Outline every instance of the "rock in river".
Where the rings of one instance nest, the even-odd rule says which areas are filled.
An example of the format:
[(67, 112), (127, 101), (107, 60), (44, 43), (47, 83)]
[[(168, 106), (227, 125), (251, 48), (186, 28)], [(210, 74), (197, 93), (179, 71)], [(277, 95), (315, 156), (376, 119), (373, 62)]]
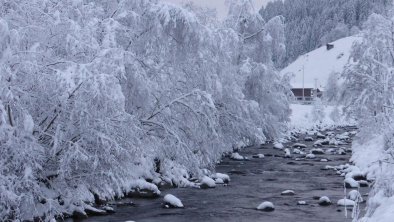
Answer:
[(184, 208), (184, 206), (180, 199), (179, 199), (173, 195), (172, 194), (168, 194), (164, 196), (164, 207), (167, 208)]
[(269, 212), (271, 212), (275, 210), (275, 207), (273, 203), (267, 201), (262, 203), (257, 207), (257, 210)]
[(331, 200), (326, 196), (322, 196), (324, 197), (320, 197), (318, 202), (320, 206), (328, 206), (332, 204)]

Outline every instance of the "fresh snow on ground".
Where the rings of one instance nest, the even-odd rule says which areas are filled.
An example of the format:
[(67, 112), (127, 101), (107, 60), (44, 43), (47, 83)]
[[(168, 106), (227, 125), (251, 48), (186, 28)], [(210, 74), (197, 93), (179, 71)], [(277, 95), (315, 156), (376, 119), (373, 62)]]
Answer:
[[(385, 151), (385, 140), (384, 135), (377, 135), (365, 142), (361, 140), (355, 140), (352, 147), (353, 153), (351, 160), (361, 171), (366, 173), (368, 179), (387, 178), (393, 178), (392, 169), (389, 165), (380, 164), (387, 158), (387, 154)], [(386, 194), (385, 190), (394, 190), (394, 185), (390, 183), (390, 180), (384, 180), (382, 181), (387, 181), (386, 184), (375, 184), (375, 191), (371, 193), (368, 199), (369, 211), (369, 216), (361, 219), (362, 222), (392, 222), (394, 213), (394, 197)]]
[(367, 172), (367, 178), (374, 179), (382, 171), (379, 165), (379, 161), (385, 159), (384, 144), (384, 135), (380, 135), (370, 139), (367, 143), (360, 144), (358, 140), (354, 140), (352, 147), (353, 154), (351, 160), (362, 171)]
[(354, 42), (362, 40), (361, 38), (356, 36), (350, 36), (333, 42), (334, 48), (328, 51), (325, 45), (313, 51), (301, 56), (295, 61), (281, 71), (282, 75), (290, 73), (294, 74), (294, 78), (290, 81), (293, 88), (302, 88), (303, 79), (302, 75), (304, 69), (305, 87), (308, 88), (315, 88), (315, 79), (317, 79), (318, 83), (317, 87), (322, 88), (326, 87), (327, 80), (330, 73), (335, 72), (341, 73), (348, 62), (350, 57), (352, 47)]
[(324, 118), (320, 121), (313, 121), (313, 105), (291, 104), (290, 108), (291, 108), (292, 112), (290, 118), (289, 127), (294, 130), (307, 131), (307, 130), (316, 128), (316, 126), (329, 128), (329, 127), (345, 125), (350, 125), (354, 124), (354, 122), (345, 118), (342, 114), (339, 107), (340, 114), (341, 118), (334, 120), (330, 117), (335, 108), (334, 106), (324, 106)]

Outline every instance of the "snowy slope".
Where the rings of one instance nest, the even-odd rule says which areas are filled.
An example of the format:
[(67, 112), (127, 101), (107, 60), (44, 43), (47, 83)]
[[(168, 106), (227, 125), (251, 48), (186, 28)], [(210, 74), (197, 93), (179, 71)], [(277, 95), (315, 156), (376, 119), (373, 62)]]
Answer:
[(302, 88), (303, 79), (302, 76), (304, 67), (305, 83), (305, 88), (315, 88), (315, 79), (317, 79), (317, 87), (323, 89), (326, 85), (328, 77), (331, 72), (342, 72), (349, 59), (351, 53), (351, 49), (353, 45), (356, 41), (361, 41), (361, 37), (351, 36), (333, 42), (334, 48), (328, 51), (325, 46), (324, 46), (306, 54), (299, 57), (297, 60), (281, 71), (281, 74), (285, 74), (292, 73), (294, 76), (291, 81), (292, 87), (297, 88)]

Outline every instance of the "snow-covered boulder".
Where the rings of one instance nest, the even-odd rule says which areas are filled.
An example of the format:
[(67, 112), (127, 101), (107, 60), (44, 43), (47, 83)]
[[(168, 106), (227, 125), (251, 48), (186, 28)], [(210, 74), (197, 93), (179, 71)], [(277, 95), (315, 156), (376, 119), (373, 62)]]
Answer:
[(326, 136), (319, 132), (317, 132), (316, 135), (317, 138), (320, 139), (326, 139)]
[(329, 139), (329, 145), (333, 145), (337, 146), (338, 145), (338, 141), (334, 138), (330, 138), (332, 139)]
[(347, 154), (346, 150), (345, 150), (341, 148), (340, 148), (336, 150), (336, 154), (339, 155), (346, 155)]
[(240, 155), (239, 153), (235, 152), (236, 153), (232, 153), (230, 157), (231, 159), (241, 161), (241, 160), (245, 160), (246, 158)]
[(306, 134), (308, 136), (314, 136), (315, 135), (315, 131), (311, 130), (313, 131), (307, 131)]
[(277, 142), (275, 143), (274, 143), (273, 147), (276, 149), (284, 149), (284, 145), (281, 143)]
[(102, 209), (104, 210), (109, 214), (114, 214), (115, 212), (114, 208), (113, 208), (109, 206), (103, 206)]
[(327, 206), (332, 204), (331, 200), (326, 196), (323, 196), (319, 198), (318, 204), (321, 206)]
[(291, 158), (292, 157), (291, 154), (290, 149), (286, 148), (285, 151), (285, 158)]
[(219, 179), (220, 179), (225, 183), (229, 183), (230, 181), (230, 176), (226, 174), (220, 173), (216, 173), (211, 176), (211, 177), (216, 180)]
[(292, 147), (295, 148), (306, 148), (308, 147), (304, 144), (300, 143), (295, 143), (295, 145), (294, 143)]
[(335, 170), (335, 167), (328, 165), (327, 164), (324, 168), (328, 170)]
[(284, 196), (294, 196), (295, 194), (296, 193), (292, 190), (286, 190), (282, 192), (281, 195)]
[(337, 205), (340, 206), (354, 206), (356, 205), (355, 201), (348, 199), (340, 199), (339, 201), (338, 199)]
[(315, 147), (322, 147), (324, 145), (329, 145), (330, 143), (329, 144), (329, 139), (319, 139), (315, 141), (313, 145)]
[(354, 190), (353, 190), (349, 192), (347, 196), (347, 198), (356, 202), (359, 203), (363, 202), (363, 200), (362, 195), (358, 192), (360, 191)]
[(324, 158), (319, 161), (321, 162), (328, 162), (329, 160)]
[(154, 184), (141, 179), (135, 181), (130, 184), (131, 189), (130, 192), (128, 192), (127, 196), (131, 198), (136, 198), (134, 197), (143, 198), (157, 198), (159, 197), (161, 193), (157, 186)]
[(293, 151), (294, 154), (298, 154), (301, 155), (305, 153), (303, 152), (299, 149), (298, 148), (294, 148)]
[(216, 183), (215, 182), (212, 178), (205, 176), (201, 179), (200, 184), (200, 188), (203, 189), (215, 188), (216, 187)]
[(179, 199), (173, 195), (172, 194), (168, 194), (164, 196), (164, 207), (167, 208), (184, 208), (184, 206), (180, 199)]
[(330, 154), (331, 155), (336, 153), (337, 149), (335, 148), (328, 148), (330, 149), (326, 149), (325, 152), (326, 154)]
[(255, 154), (257, 155), (253, 155), (252, 157), (257, 159), (261, 159), (265, 157), (265, 155), (263, 154)]
[(309, 136), (308, 136), (304, 138), (304, 141), (310, 142), (314, 141), (313, 137)]
[(346, 188), (359, 188), (360, 186), (360, 185), (357, 181), (352, 178), (348, 177), (350, 178), (345, 178), (344, 183)]
[(271, 202), (266, 201), (266, 202), (261, 203), (257, 208), (257, 210), (263, 211), (270, 212), (275, 210), (275, 207), (273, 203)]
[(365, 173), (361, 172), (361, 170), (357, 169), (355, 170), (354, 170), (346, 174), (346, 178), (350, 178), (348, 177), (352, 178), (357, 181), (363, 180), (367, 180)]
[(297, 205), (307, 205), (307, 202), (305, 201), (299, 201), (298, 200)]
[(314, 159), (317, 157), (313, 154), (307, 154), (305, 158), (308, 159)]
[(102, 209), (99, 209), (89, 205), (85, 205), (84, 210), (85, 211), (87, 215), (98, 216), (104, 216), (109, 214), (106, 210)]
[(312, 154), (318, 155), (322, 155), (325, 154), (324, 150), (319, 148), (315, 148), (310, 151)]
[(215, 178), (215, 183), (218, 184), (225, 184), (223, 180), (221, 178), (217, 178), (216, 180)]

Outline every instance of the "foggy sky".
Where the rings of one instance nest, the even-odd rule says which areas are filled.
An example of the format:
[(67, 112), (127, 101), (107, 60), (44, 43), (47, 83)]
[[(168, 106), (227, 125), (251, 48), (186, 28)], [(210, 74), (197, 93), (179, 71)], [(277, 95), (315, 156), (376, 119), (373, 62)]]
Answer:
[[(203, 6), (205, 6), (217, 9), (218, 15), (221, 19), (222, 18), (226, 15), (226, 11), (225, 0), (190, 0), (192, 1), (198, 5)], [(260, 6), (264, 5), (271, 0), (252, 0), (254, 3), (256, 11), (257, 11), (262, 7)], [(181, 3), (186, 1), (187, 2), (189, 0), (161, 0), (164, 1), (174, 3)]]

